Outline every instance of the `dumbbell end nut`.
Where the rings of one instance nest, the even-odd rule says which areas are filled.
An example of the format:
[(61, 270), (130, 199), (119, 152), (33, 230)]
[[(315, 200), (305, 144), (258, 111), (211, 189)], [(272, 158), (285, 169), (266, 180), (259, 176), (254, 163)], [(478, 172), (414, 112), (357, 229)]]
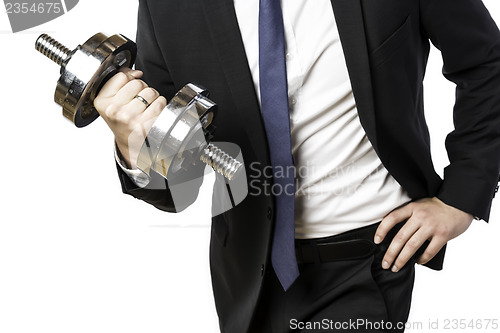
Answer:
[(62, 106), (64, 116), (70, 120), (78, 127), (86, 126), (95, 120), (99, 115), (93, 104), (94, 100), (103, 84), (114, 74), (124, 67), (132, 67), (135, 60), (137, 48), (135, 43), (121, 35), (108, 36), (102, 33), (97, 33), (72, 51), (46, 34), (39, 36), (34, 46), (37, 50), (61, 66), (60, 77), (57, 84), (54, 99), (56, 103)]
[(35, 45), (35, 49), (56, 63), (56, 64), (61, 65), (70, 57), (72, 51), (70, 50), (60, 43), (46, 34), (41, 34), (37, 39)]
[(213, 168), (217, 172), (222, 175), (229, 180), (231, 180), (237, 174), (243, 164), (230, 156), (219, 148), (212, 144), (208, 144), (203, 150), (203, 152), (200, 158), (203, 162)]

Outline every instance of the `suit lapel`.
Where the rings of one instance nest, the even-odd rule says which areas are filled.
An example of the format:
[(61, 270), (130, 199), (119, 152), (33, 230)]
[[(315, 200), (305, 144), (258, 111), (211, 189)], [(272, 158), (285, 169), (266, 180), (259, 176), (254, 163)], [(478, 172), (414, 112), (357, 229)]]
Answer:
[(260, 116), (259, 108), (254, 86), (238, 24), (233, 2), (233, 0), (201, 0), (205, 12), (205, 16), (213, 43), (223, 69), (228, 86), (237, 107), (242, 107), (246, 104), (250, 103), (257, 108), (257, 111)]
[(361, 0), (331, 0), (345, 56), (351, 82), (360, 120), (374, 148), (377, 149), (376, 131), (373, 95), (367, 46), (361, 4)]
[(260, 108), (248, 63), (234, 7), (233, 0), (200, 0), (205, 13), (206, 20), (215, 49), (220, 60), (228, 87), (229, 92), (232, 97), (238, 113), (243, 123), (246, 124), (243, 128), (250, 139), (258, 148), (256, 154), (267, 153), (263, 123)]
[[(253, 83), (246, 56), (233, 3), (233, 0), (199, 0), (202, 4), (212, 40), (219, 58), (223, 66), (224, 73), (233, 93), (242, 89), (246, 89), (253, 88), (246, 93), (254, 94)], [(244, 87), (239, 86), (244, 82)]]

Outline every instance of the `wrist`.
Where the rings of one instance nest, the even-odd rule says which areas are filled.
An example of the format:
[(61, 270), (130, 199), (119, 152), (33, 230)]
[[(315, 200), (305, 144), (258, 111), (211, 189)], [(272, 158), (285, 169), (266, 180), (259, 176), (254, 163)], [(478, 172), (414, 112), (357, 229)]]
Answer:
[(132, 170), (136, 170), (137, 166), (136, 161), (132, 162), (130, 156), (128, 147), (124, 147), (115, 141), (115, 147), (118, 160), (119, 159), (123, 166), (124, 166), (128, 169)]

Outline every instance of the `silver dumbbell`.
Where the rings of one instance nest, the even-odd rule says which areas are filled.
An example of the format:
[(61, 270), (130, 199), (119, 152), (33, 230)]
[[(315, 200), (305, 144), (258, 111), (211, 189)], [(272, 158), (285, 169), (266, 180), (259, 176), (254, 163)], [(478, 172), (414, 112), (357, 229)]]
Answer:
[[(168, 179), (182, 169), (187, 170), (189, 166), (201, 160), (229, 180), (244, 169), (241, 162), (233, 158), (217, 147), (209, 143), (215, 128), (212, 123), (217, 105), (208, 98), (208, 91), (194, 84), (188, 84), (176, 94), (161, 113), (147, 135), (138, 158), (138, 167), (148, 175), (152, 169)], [(70, 120), (78, 127), (86, 126), (95, 120), (99, 115), (92, 103), (105, 82), (122, 68), (133, 66), (137, 50), (136, 43), (119, 34), (108, 36), (102, 33), (98, 33), (72, 51), (46, 34), (39, 36), (35, 44), (36, 49), (61, 66), (60, 75), (55, 92), (55, 102), (62, 106), (64, 116)]]

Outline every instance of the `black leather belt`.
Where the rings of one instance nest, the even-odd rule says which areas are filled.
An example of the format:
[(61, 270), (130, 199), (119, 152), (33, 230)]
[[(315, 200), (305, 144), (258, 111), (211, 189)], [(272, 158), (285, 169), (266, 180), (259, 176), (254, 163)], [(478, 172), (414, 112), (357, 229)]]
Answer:
[(297, 264), (304, 264), (318, 262), (328, 262), (346, 260), (353, 260), (363, 258), (373, 254), (376, 248), (374, 241), (364, 240), (351, 240), (349, 241), (344, 241), (332, 243), (316, 244), (303, 244), (296, 247)]
[(374, 235), (379, 223), (346, 232), (341, 234), (323, 238), (309, 239), (297, 239), (295, 248), (296, 252), (297, 262), (301, 264), (329, 262), (347, 260), (353, 260), (363, 258), (372, 255), (377, 246), (373, 241)]

